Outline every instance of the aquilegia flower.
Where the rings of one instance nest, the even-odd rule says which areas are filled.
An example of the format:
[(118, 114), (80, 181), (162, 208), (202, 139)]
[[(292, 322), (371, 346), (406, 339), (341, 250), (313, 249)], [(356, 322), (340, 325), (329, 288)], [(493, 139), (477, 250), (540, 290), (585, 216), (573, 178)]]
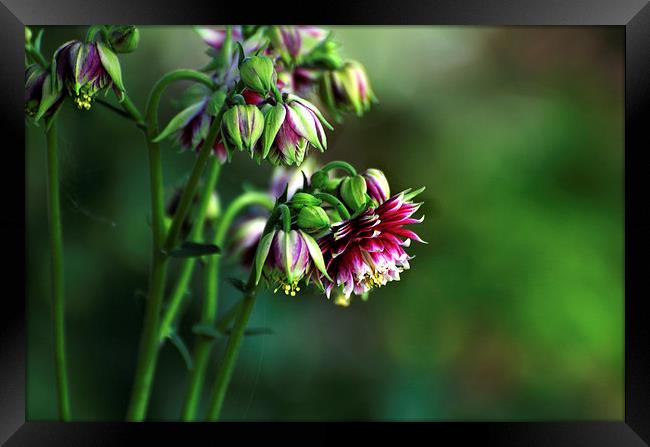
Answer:
[(76, 106), (80, 109), (89, 110), (93, 100), (97, 93), (106, 88), (112, 87), (120, 100), (125, 90), (122, 81), (120, 64), (117, 55), (105, 44), (101, 42), (92, 42), (70, 41), (58, 48), (54, 55), (54, 70), (58, 87), (65, 85)]
[(289, 166), (293, 165), (300, 166), (307, 154), (308, 144), (323, 152), (326, 148), (327, 142), (323, 127), (323, 123), (328, 128), (332, 128), (315, 106), (306, 100), (290, 94), (286, 99), (285, 103), (273, 105), (267, 104), (262, 109), (265, 119), (265, 127), (261, 138), (262, 146), (262, 158), (268, 158), (272, 164)]
[(328, 298), (334, 290), (341, 292), (348, 300), (352, 293), (362, 295), (374, 288), (383, 286), (388, 282), (400, 279), (400, 272), (409, 269), (410, 257), (403, 248), (410, 246), (410, 240), (423, 242), (415, 232), (404, 227), (405, 225), (421, 223), (424, 218), (416, 219), (411, 217), (419, 208), (421, 204), (410, 201), (420, 190), (413, 192), (407, 190), (394, 196), (375, 208), (370, 207), (356, 217), (332, 225), (331, 232), (318, 241), (322, 252), (327, 271), (332, 279), (317, 275), (316, 282), (321, 281)]

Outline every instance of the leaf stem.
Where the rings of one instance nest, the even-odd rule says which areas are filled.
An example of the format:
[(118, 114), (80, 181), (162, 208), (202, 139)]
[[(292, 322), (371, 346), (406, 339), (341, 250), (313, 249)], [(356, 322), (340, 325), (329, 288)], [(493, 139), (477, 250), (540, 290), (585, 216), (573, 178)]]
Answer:
[[(195, 421), (204, 380), (213, 340), (205, 336), (197, 335), (193, 359), (193, 367), (181, 418), (185, 421)], [(260, 205), (272, 211), (274, 203), (268, 194), (250, 191), (243, 194), (236, 198), (227, 208), (216, 229), (213, 243), (223, 248), (227, 232), (235, 218), (241, 211), (252, 205)], [(201, 324), (213, 326), (215, 322), (218, 300), (218, 275), (221, 256), (213, 256), (208, 259), (204, 275), (204, 297), (201, 315)]]
[(57, 399), (59, 418), (64, 421), (70, 420), (70, 411), (67, 368), (66, 363), (64, 298), (63, 242), (62, 231), (60, 201), (58, 155), (57, 127), (56, 122), (51, 122), (46, 133), (47, 145), (48, 189), (48, 195), (52, 267), (52, 311), (54, 334), (55, 360), (56, 371)]

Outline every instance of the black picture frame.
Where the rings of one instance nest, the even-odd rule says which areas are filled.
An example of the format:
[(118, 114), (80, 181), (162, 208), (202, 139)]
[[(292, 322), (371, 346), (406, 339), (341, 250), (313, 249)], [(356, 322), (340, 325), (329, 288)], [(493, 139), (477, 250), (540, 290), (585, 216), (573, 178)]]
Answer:
[[(94, 0), (0, 0), (0, 74), (3, 156), (6, 167), (0, 181), (6, 211), (0, 217), (0, 232), (6, 265), (2, 269), (5, 287), (0, 303), (0, 441), (9, 446), (38, 445), (118, 445), (147, 442), (157, 439), (181, 442), (200, 438), (210, 439), (225, 432), (242, 433), (241, 428), (232, 424), (132, 423), (66, 423), (25, 421), (25, 283), (25, 194), (25, 177), (23, 88), (24, 78), (24, 25), (76, 25), (98, 23), (173, 24), (286, 22), (291, 23), (417, 25), (601, 25), (625, 27), (625, 416), (623, 421), (599, 422), (440, 422), (428, 424), (401, 424), (359, 427), (364, 436), (381, 437), (395, 430), (424, 440), (452, 439), (455, 444), (471, 441), (500, 446), (640, 446), (650, 442), (650, 330), (641, 307), (648, 296), (645, 277), (649, 270), (643, 254), (648, 247), (647, 231), (650, 211), (642, 191), (648, 186), (647, 164), (642, 163), (644, 152), (650, 149), (650, 139), (645, 112), (650, 108), (650, 7), (647, 0), (498, 0), (459, 0), (379, 2), (315, 2), (310, 10), (305, 3), (283, 4), (280, 12), (272, 13), (273, 5), (249, 7), (237, 2), (222, 3), (197, 0), (113, 0), (109, 2)], [(305, 431), (295, 436), (313, 436), (316, 432), (320, 440), (340, 438), (333, 431), (316, 428), (309, 424), (299, 427)], [(246, 430), (246, 441), (268, 439), (277, 426), (266, 424), (262, 430)], [(295, 432), (280, 426), (284, 437)]]

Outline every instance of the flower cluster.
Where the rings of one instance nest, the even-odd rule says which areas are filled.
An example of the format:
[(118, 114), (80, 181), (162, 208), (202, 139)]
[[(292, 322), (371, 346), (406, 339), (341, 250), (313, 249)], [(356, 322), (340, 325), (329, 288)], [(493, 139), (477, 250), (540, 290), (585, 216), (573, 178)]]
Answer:
[[(338, 46), (327, 32), (319, 28), (304, 26), (237, 26), (225, 30), (209, 28), (197, 28), (197, 32), (209, 47), (208, 54), (213, 59), (205, 68), (225, 97), (221, 105), (224, 111), (221, 135), (215, 142), (213, 150), (223, 164), (236, 150), (245, 151), (260, 164), (263, 159), (276, 166), (300, 166), (312, 147), (323, 152), (328, 147), (324, 128), (333, 129), (314, 102), (324, 105), (333, 118), (339, 121), (342, 113), (351, 111), (359, 115), (368, 110), (375, 98), (363, 66), (357, 61), (343, 61), (338, 53)], [(214, 108), (209, 107), (211, 92), (206, 89), (197, 96), (196, 90), (188, 92), (184, 108), (170, 123), (165, 135), (173, 134), (183, 150), (199, 150), (215, 117)]]
[[(300, 290), (300, 282), (304, 279), (306, 284), (313, 283), (329, 297), (334, 296), (336, 304), (348, 305), (352, 294), (366, 298), (370, 290), (400, 279), (400, 274), (411, 267), (409, 262), (412, 258), (406, 251), (412, 240), (423, 242), (417, 234), (405, 226), (421, 223), (424, 218), (413, 218), (421, 204), (412, 201), (424, 188), (415, 191), (407, 190), (391, 196), (388, 180), (380, 170), (369, 169), (360, 175), (347, 163), (333, 162), (309, 176), (304, 175), (304, 184), (290, 195), (286, 193), (278, 199), (275, 215), (270, 218), (276, 224), (264, 235), (261, 222), (252, 227), (241, 227), (238, 239), (250, 253), (252, 247), (256, 245), (255, 264), (259, 279), (263, 278), (272, 289), (293, 296)], [(331, 171), (336, 167), (345, 169), (347, 175), (331, 177)]]

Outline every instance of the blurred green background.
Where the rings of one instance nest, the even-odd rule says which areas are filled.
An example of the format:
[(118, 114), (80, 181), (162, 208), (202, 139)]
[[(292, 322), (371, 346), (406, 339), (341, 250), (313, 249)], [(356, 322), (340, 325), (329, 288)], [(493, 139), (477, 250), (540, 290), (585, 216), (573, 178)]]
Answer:
[[(350, 308), (340, 308), (311, 291), (293, 299), (265, 292), (256, 304), (250, 325), (273, 329), (273, 334), (246, 338), (222, 415), (225, 419), (334, 420), (448, 420), (623, 419), (623, 32), (621, 28), (341, 27), (335, 29), (346, 56), (365, 63), (380, 103), (362, 119), (350, 117), (329, 134), (330, 145), (320, 162), (343, 158), (361, 168), (376, 167), (386, 171), (394, 191), (425, 185), (425, 220), (417, 231), (429, 244), (411, 246), (416, 257), (401, 281), (375, 291), (368, 302), (354, 301)], [(133, 375), (143, 313), (150, 253), (148, 169), (142, 134), (130, 123), (96, 104), (90, 112), (76, 112), (68, 103), (59, 116), (67, 299), (67, 334), (73, 417), (79, 420), (120, 420), (124, 417)], [(56, 419), (56, 412), (50, 312), (49, 257), (45, 191), (45, 149), (42, 128), (27, 127), (28, 318), (27, 419)], [(142, 27), (139, 51), (121, 56), (123, 76), (132, 99), (142, 109), (152, 84), (169, 69), (202, 67), (208, 60), (202, 42), (190, 27)], [(162, 350), (149, 415), (154, 420), (178, 419), (187, 379), (183, 359), (169, 344)], [(247, 184), (266, 188), (271, 170), (240, 155), (223, 169), (218, 191), (225, 204)], [(168, 194), (184, 181), (195, 157), (167, 143), (164, 147), (164, 168)], [(44, 39), (46, 57), (65, 41), (86, 35), (80, 27), (47, 27)], [(180, 333), (191, 344), (191, 326), (197, 319), (201, 286), (199, 274)], [(224, 281), (220, 297), (220, 312), (238, 297), (238, 292)], [(175, 112), (170, 100), (181, 94), (183, 86), (171, 90), (160, 113), (163, 121)], [(222, 277), (246, 275), (235, 266), (228, 265)], [(220, 342), (211, 366), (221, 359)]]

